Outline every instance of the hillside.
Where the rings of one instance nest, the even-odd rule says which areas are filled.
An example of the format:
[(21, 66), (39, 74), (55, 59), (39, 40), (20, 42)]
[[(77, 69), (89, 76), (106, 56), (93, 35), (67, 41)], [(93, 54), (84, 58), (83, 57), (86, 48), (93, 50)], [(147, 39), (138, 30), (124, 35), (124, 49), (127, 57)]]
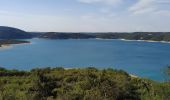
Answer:
[(120, 39), (135, 40), (143, 40), (158, 41), (170, 41), (170, 32), (135, 32), (133, 33), (105, 33), (107, 34), (99, 33), (99, 34), (97, 33), (95, 34), (96, 38), (111, 39)]
[(54, 68), (34, 69), (29, 71), (8, 70), (0, 67), (0, 100), (170, 100), (170, 83), (160, 83), (145, 79), (140, 78), (132, 77), (127, 73), (123, 71), (119, 70), (107, 69), (103, 70), (99, 70), (95, 68), (77, 69), (69, 69), (59, 68)]
[(125, 32), (121, 33), (112, 32), (106, 33), (82, 33), (64, 32), (26, 32), (22, 30), (15, 28), (10, 27), (0, 26), (0, 39), (27, 39), (35, 37), (39, 38), (54, 39), (87, 39), (92, 38), (109, 39), (121, 39), (134, 40), (138, 40), (155, 41), (170, 41), (170, 32), (135, 32), (129, 33)]
[(162, 41), (170, 41), (170, 32), (135, 32), (129, 33), (125, 32), (121, 33), (112, 32), (106, 33), (84, 33), (78, 32), (80, 33), (66, 32), (26, 32), (22, 30), (15, 28), (10, 27), (0, 26), (0, 39), (27, 39), (35, 37), (39, 38), (54, 39), (86, 39), (93, 38), (110, 39), (119, 39), (136, 40), (141, 40)]
[(3, 26), (0, 26), (0, 39), (25, 39), (32, 38), (32, 35), (22, 30), (15, 28)]
[(144, 40), (159, 41), (170, 41), (170, 32), (142, 32), (126, 33), (127, 32), (121, 33), (111, 33), (113, 32), (109, 33), (66, 33), (52, 32), (49, 32), (45, 33), (41, 35), (40, 34), (40, 38), (56, 39), (86, 39), (93, 38), (108, 39), (120, 39), (135, 40)]
[(45, 33), (41, 35), (40, 34), (40, 38), (44, 38), (55, 39), (84, 39), (95, 38), (95, 37), (89, 34), (77, 33), (66, 33), (52, 32), (49, 32)]

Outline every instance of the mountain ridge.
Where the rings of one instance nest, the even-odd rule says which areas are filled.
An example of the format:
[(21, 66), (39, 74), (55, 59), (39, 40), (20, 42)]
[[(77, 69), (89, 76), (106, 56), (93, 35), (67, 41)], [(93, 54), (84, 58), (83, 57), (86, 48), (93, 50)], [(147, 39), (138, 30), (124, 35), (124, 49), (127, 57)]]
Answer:
[(169, 42), (170, 40), (170, 32), (130, 32), (132, 33), (126, 32), (107, 32), (91, 32), (93, 33), (87, 32), (27, 32), (23, 30), (19, 30), (21, 29), (5, 26), (0, 26), (0, 39), (28, 39), (36, 37), (38, 38), (51, 39), (87, 39), (92, 38), (109, 39), (121, 39), (134, 40), (138, 40), (155, 41), (165, 41)]
[(17, 28), (10, 27), (6, 26), (0, 26), (0, 39), (28, 39), (33, 37), (32, 34), (29, 33), (25, 31), (21, 30)]

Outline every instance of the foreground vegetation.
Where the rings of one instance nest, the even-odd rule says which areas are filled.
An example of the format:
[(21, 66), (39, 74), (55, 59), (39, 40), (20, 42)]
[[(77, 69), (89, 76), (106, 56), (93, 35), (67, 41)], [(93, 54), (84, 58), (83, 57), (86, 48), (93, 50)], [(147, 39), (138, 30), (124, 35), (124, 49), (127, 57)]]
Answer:
[(94, 68), (78, 69), (72, 69), (54, 68), (34, 69), (30, 71), (26, 71), (8, 70), (0, 67), (0, 100), (170, 100), (170, 85), (168, 82), (160, 83), (145, 79), (131, 77), (130, 75), (123, 71), (115, 70), (111, 69), (99, 70)]

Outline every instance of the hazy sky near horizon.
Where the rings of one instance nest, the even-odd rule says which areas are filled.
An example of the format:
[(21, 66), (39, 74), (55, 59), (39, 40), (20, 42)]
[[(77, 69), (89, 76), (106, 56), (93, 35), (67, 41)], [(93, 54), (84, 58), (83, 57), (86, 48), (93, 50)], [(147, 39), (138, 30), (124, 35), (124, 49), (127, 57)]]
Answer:
[(18, 28), (23, 29), (27, 31), (46, 31), (67, 32), (123, 32), (146, 31), (163, 31), (165, 32), (170, 31), (170, 0), (0, 0), (0, 26), (9, 26)]

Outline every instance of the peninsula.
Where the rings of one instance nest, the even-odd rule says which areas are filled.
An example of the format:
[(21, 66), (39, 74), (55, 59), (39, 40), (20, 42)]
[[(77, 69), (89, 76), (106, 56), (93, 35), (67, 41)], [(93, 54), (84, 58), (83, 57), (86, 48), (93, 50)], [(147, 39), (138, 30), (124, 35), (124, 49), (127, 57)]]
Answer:
[(19, 40), (0, 40), (0, 47), (7, 46), (8, 46), (12, 44), (17, 44), (30, 43), (29, 41)]

